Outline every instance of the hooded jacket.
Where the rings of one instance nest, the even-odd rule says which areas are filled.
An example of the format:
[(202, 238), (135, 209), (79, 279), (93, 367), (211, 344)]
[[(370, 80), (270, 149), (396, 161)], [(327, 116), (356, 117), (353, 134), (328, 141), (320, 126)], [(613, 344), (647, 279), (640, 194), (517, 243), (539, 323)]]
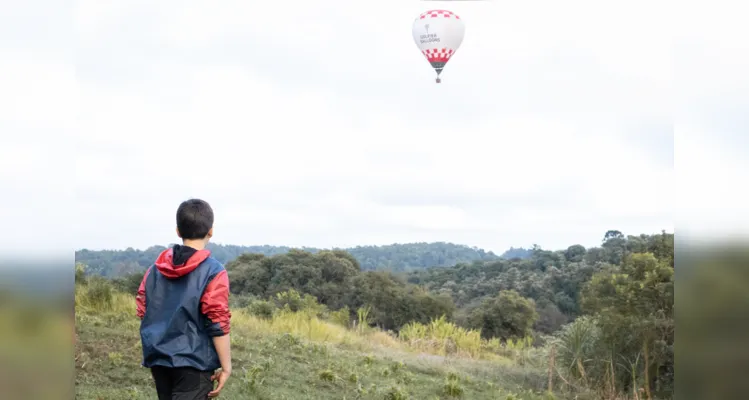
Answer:
[(176, 245), (161, 253), (153, 265), (146, 272), (136, 295), (137, 314), (141, 321), (140, 331), (143, 355), (143, 366), (150, 368), (156, 366), (173, 367), (191, 367), (203, 371), (213, 371), (221, 366), (211, 337), (226, 335), (230, 333), (229, 284), (227, 273), (222, 264), (210, 256), (210, 250), (197, 250), (186, 246)]

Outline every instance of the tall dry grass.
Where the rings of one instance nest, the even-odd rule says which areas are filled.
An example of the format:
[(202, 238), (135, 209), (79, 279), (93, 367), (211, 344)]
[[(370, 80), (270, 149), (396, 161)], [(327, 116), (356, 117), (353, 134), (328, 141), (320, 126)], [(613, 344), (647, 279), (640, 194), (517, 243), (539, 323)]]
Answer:
[(241, 335), (288, 334), (310, 341), (348, 346), (362, 350), (370, 349), (374, 346), (382, 346), (396, 348), (402, 347), (398, 340), (380, 331), (362, 333), (347, 328), (334, 321), (326, 321), (303, 311), (280, 310), (270, 318), (261, 318), (241, 309), (233, 312), (232, 319), (233, 331)]
[(416, 322), (409, 323), (402, 328), (399, 333), (399, 338), (413, 348), (429, 353), (437, 354), (447, 356), (451, 355), (462, 356), (473, 358), (480, 358), (482, 354), (482, 345), (481, 332), (477, 330), (466, 329), (448, 321), (444, 316), (434, 320), (427, 324), (423, 324)]
[(128, 314), (134, 316), (136, 315), (136, 305), (134, 296), (130, 294), (125, 293), (115, 290), (111, 283), (103, 279), (90, 279), (84, 284), (76, 284), (75, 289), (75, 306), (76, 314), (80, 313), (89, 314)]

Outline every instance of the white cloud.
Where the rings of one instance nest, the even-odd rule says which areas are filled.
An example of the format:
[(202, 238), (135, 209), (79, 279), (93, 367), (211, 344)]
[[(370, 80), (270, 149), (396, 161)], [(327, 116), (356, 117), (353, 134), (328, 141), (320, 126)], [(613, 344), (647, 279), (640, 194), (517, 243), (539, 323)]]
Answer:
[[(4, 226), (0, 232), (1, 260), (18, 257), (44, 257), (52, 253), (55, 257), (63, 253), (68, 254), (73, 242), (73, 237), (58, 239), (62, 231), (69, 230), (75, 218), (74, 213), (71, 162), (74, 156), (73, 136), (78, 115), (74, 66), (56, 46), (67, 33), (52, 21), (51, 14), (63, 11), (55, 5), (35, 13), (29, 9), (29, 4), (4, 4), (0, 19), (0, 114), (0, 218)], [(39, 23), (57, 34), (51, 34), (46, 30), (29, 29), (32, 23), (35, 28)], [(30, 30), (18, 34), (17, 29)]]
[[(218, 241), (225, 243), (327, 246), (442, 240), (475, 245), (500, 252), (511, 245), (560, 247), (574, 243), (595, 244), (608, 228), (634, 234), (672, 228), (672, 148), (667, 127), (673, 113), (671, 35), (665, 7), (651, 4), (646, 14), (638, 7), (587, 2), (573, 4), (484, 2), (449, 5), (468, 22), (464, 44), (445, 70), (443, 84), (434, 84), (433, 73), (410, 39), (411, 22), (423, 9), (436, 4), (389, 0), (373, 2), (296, 3), (95, 1), (80, 1), (75, 13), (77, 74), (72, 81), (61, 63), (56, 72), (41, 72), (39, 64), (12, 66), (32, 76), (47, 76), (30, 85), (9, 80), (20, 101), (3, 95), (0, 103), (14, 110), (14, 123), (44, 131), (59, 124), (79, 131), (74, 144), (77, 236), (64, 239), (78, 248), (142, 247), (177, 240), (172, 231), (175, 207), (187, 197), (203, 197), (215, 206)], [(80, 102), (50, 95), (40, 99), (35, 89), (54, 86), (59, 94), (75, 92)], [(16, 163), (32, 164), (30, 156)]]
[(729, 2), (711, 3), (709, 8), (692, 6), (681, 9), (675, 44), (676, 75), (680, 84), (676, 90), (677, 106), (674, 147), (677, 151), (675, 166), (678, 172), (679, 201), (675, 203), (680, 229), (691, 237), (720, 238), (735, 235), (748, 236), (749, 216), (746, 205), (749, 200), (749, 193), (745, 188), (749, 166), (746, 156), (749, 146), (746, 134), (749, 129), (749, 119), (746, 111), (749, 106), (749, 79), (745, 72), (749, 66), (749, 45), (746, 41), (749, 30), (739, 11)]

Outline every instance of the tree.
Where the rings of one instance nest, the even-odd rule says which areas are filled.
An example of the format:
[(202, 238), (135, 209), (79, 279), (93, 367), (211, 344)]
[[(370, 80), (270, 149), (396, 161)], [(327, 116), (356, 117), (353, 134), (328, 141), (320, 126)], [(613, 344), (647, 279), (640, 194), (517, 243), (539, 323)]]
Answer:
[(524, 298), (514, 290), (501, 291), (497, 297), (486, 299), (481, 306), (473, 310), (469, 319), (469, 323), (473, 329), (480, 329), (484, 338), (498, 337), (502, 339), (519, 338), (525, 337), (531, 333), (531, 328), (538, 318), (533, 300)]
[(273, 261), (262, 254), (243, 254), (243, 255), (225, 265), (230, 282), (230, 289), (233, 294), (251, 295), (262, 297), (266, 297), (272, 274)]
[(586, 254), (586, 249), (584, 246), (577, 244), (578, 245), (573, 245), (567, 248), (565, 252), (565, 257), (568, 262), (582, 262)]
[[(636, 253), (627, 258), (622, 265), (597, 273), (585, 287), (583, 293), (583, 307), (587, 313), (597, 315), (601, 332), (601, 339), (607, 349), (614, 349), (619, 356), (627, 360), (642, 359), (641, 373), (645, 382), (644, 387), (649, 394), (654, 384), (662, 385), (662, 375), (670, 375), (672, 380), (674, 331), (673, 315), (674, 299), (673, 269), (666, 260), (660, 260), (651, 253)], [(632, 383), (627, 371), (620, 371), (621, 387), (628, 388)]]
[(560, 328), (563, 325), (568, 322), (569, 318), (559, 310), (558, 306), (548, 301), (543, 307), (537, 307), (537, 310), (539, 317), (534, 326), (534, 329), (542, 333), (549, 334), (554, 332)]
[(610, 230), (606, 232), (602, 241), (604, 243), (611, 239), (620, 239), (624, 238), (624, 236), (621, 231), (615, 230)]

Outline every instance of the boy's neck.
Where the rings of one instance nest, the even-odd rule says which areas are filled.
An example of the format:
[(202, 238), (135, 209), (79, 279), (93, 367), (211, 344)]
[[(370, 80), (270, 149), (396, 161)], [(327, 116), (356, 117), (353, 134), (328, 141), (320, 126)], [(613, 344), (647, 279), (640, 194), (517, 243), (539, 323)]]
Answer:
[(207, 243), (203, 240), (183, 240), (183, 245), (194, 249), (199, 251), (205, 249)]

